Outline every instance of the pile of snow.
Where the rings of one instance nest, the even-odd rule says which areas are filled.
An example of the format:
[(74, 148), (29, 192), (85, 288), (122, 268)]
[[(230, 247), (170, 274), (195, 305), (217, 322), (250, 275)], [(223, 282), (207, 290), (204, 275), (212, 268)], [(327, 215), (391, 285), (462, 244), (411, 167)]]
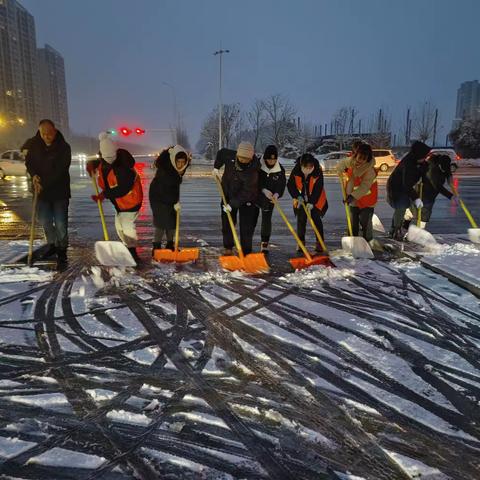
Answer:
[(281, 277), (278, 280), (301, 287), (313, 287), (318, 286), (319, 282), (325, 281), (328, 282), (332, 281), (345, 280), (355, 275), (355, 270), (348, 268), (335, 268), (320, 266), (312, 266), (312, 267), (294, 272)]
[(32, 282), (46, 282), (51, 280), (54, 276), (54, 272), (50, 272), (42, 270), (36, 267), (28, 267), (24, 267), (14, 268), (0, 268), (0, 283)]

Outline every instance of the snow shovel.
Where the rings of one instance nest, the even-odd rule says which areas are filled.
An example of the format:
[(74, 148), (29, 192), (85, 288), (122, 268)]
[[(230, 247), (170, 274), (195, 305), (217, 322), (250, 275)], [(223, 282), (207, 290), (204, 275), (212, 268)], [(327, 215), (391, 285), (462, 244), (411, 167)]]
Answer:
[(339, 179), (342, 191), (342, 193), (345, 209), (348, 231), (350, 236), (346, 237), (342, 237), (342, 249), (346, 252), (351, 253), (354, 258), (374, 258), (372, 250), (365, 238), (357, 236), (353, 236), (352, 226), (350, 212), (350, 207), (346, 201), (347, 197), (344, 183), (342, 178), (340, 175)]
[[(417, 208), (417, 220), (416, 225), (411, 224), (408, 229), (407, 236), (407, 240), (411, 242), (416, 243), (421, 246), (436, 245), (437, 243), (435, 239), (432, 234), (423, 228), (421, 228), (421, 216), (422, 208)], [(420, 184), (420, 200), (423, 196), (423, 181)]]
[(317, 265), (334, 266), (327, 255), (315, 256), (312, 257), (299, 237), (297, 233), (291, 224), (283, 211), (280, 206), (277, 200), (273, 199), (272, 200), (274, 204), (288, 228), (297, 242), (297, 244), (304, 254), (305, 258), (293, 258), (289, 259), (289, 262), (295, 270), (299, 270), (305, 268), (307, 268), (313, 265)]
[(377, 215), (374, 213), (372, 217), (372, 222), (373, 230), (377, 231), (378, 232), (385, 233), (385, 228), (383, 224)]
[[(99, 241), (95, 242), (95, 255), (100, 264), (104, 266), (112, 266), (123, 267), (136, 266), (136, 263), (126, 246), (121, 241), (110, 241), (106, 225), (102, 202), (97, 199), (97, 203), (100, 215), (104, 237), (104, 241)], [(92, 184), (97, 196), (99, 195), (98, 187), (94, 173), (92, 176)]]
[[(265, 273), (269, 272), (269, 266), (263, 253), (253, 253), (244, 255), (235, 227), (231, 214), (227, 209), (225, 210), (232, 233), (235, 245), (238, 252), (238, 256), (223, 256), (219, 257), (220, 264), (225, 269), (231, 271), (243, 270), (245, 272), (254, 274)], [(220, 181), (217, 176), (214, 176), (224, 207), (228, 204)]]
[(180, 216), (180, 208), (176, 212), (176, 224), (175, 241), (174, 250), (166, 249), (156, 249), (153, 256), (154, 260), (164, 263), (168, 263), (172, 262), (183, 263), (194, 262), (198, 259), (199, 255), (199, 248), (186, 248), (179, 251), (179, 238)]
[(457, 198), (464, 212), (471, 224), (472, 228), (469, 228), (468, 231), (469, 238), (472, 243), (480, 244), (480, 229), (474, 219), (470, 212), (461, 198), (458, 194), (458, 191), (452, 182), (451, 187)]

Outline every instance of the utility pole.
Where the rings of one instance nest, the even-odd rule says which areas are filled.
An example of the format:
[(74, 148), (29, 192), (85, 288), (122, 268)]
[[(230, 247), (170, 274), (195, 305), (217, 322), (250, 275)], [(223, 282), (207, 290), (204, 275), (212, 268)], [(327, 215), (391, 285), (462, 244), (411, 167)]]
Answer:
[(225, 50), (221, 49), (215, 52), (214, 51), (214, 56), (219, 55), (219, 147), (218, 145), (219, 151), (222, 147), (222, 113), (223, 109), (222, 98), (222, 58), (224, 53), (230, 53), (230, 50)]
[(405, 145), (409, 145), (409, 134), (410, 116), (410, 108), (408, 108), (407, 111), (406, 123), (405, 132)]
[(433, 136), (432, 147), (435, 147), (436, 141), (437, 130), (438, 114), (438, 107), (435, 111), (434, 125), (433, 130)]

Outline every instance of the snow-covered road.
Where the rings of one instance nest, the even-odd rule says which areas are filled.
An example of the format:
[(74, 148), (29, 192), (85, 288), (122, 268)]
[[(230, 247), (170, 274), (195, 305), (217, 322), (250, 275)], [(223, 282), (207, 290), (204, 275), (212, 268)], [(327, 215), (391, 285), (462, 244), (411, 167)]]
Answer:
[[(203, 247), (199, 264), (179, 267), (147, 265), (138, 270), (96, 268), (90, 244), (99, 231), (95, 211), (88, 202), (88, 180), (73, 188), (71, 268), (60, 274), (37, 270), (0, 271), (0, 473), (6, 478), (35, 479), (128, 479), (132, 478), (251, 479), (475, 479), (480, 477), (480, 299), (415, 261), (386, 255), (377, 260), (356, 260), (334, 253), (335, 269), (317, 268), (292, 273), (287, 262), (292, 243), (284, 229), (276, 230), (272, 255), (273, 273), (256, 278), (222, 272), (218, 265), (217, 210), (212, 210), (211, 190), (191, 180), (183, 202), (191, 216), (184, 228), (183, 243)], [(449, 245), (428, 259), (445, 264), (454, 253), (458, 271), (479, 263), (479, 249), (448, 236)], [(139, 223), (143, 243), (148, 245), (151, 232), (146, 209)], [(25, 243), (0, 243), (0, 255), (25, 250)]]

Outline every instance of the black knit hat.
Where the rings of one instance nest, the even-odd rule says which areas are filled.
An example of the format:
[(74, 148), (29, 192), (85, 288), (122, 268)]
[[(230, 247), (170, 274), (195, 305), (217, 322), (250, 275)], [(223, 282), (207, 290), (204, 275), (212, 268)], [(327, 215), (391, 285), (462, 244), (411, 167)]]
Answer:
[(264, 159), (271, 159), (272, 157), (276, 159), (278, 158), (278, 151), (276, 146), (274, 145), (270, 145), (265, 148), (264, 155), (263, 154)]

